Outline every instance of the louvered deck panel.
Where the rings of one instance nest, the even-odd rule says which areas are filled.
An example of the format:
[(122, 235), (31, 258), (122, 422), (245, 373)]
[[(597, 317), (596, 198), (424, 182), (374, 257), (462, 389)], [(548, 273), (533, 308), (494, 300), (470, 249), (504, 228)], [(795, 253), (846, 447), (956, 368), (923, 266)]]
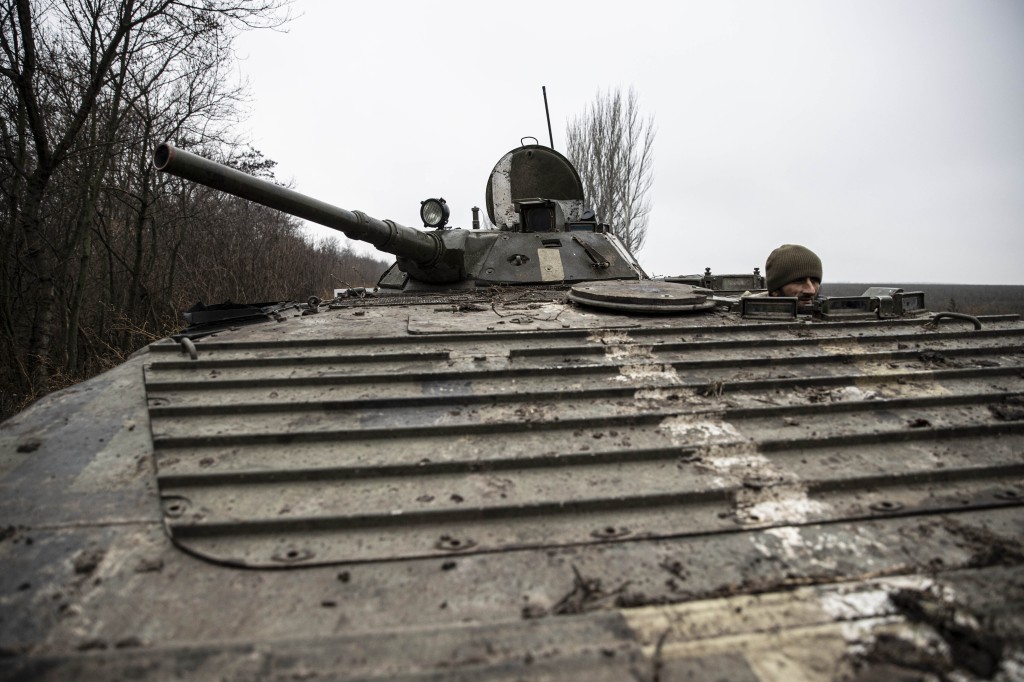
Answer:
[(756, 528), (1018, 505), (1024, 497), (1024, 424), (1024, 332), (992, 318), (977, 332), (957, 325), (926, 332), (919, 323), (720, 324), (700, 327), (664, 318), (633, 318), (634, 328), (536, 330), (526, 333), (445, 333), (339, 339), (200, 344), (197, 360), (182, 359), (176, 346), (157, 347), (145, 377), (167, 527), (180, 545), (215, 560), (252, 566), (335, 563), (743, 531)]

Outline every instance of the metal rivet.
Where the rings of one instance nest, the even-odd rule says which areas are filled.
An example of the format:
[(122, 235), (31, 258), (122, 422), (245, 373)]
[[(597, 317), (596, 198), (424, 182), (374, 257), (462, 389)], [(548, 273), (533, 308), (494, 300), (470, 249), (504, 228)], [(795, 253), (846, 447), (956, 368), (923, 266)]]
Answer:
[(273, 555), (271, 560), (281, 563), (296, 563), (308, 560), (315, 556), (314, 552), (307, 549), (288, 548)]
[(476, 542), (468, 538), (458, 538), (447, 535), (442, 535), (435, 545), (439, 549), (456, 552), (460, 551), (464, 551), (476, 546)]
[(591, 535), (596, 538), (602, 539), (617, 538), (630, 534), (631, 531), (625, 527), (606, 526), (592, 531)]
[(180, 496), (162, 497), (162, 507), (165, 515), (172, 518), (177, 518), (181, 516), (188, 510), (190, 503), (188, 499)]

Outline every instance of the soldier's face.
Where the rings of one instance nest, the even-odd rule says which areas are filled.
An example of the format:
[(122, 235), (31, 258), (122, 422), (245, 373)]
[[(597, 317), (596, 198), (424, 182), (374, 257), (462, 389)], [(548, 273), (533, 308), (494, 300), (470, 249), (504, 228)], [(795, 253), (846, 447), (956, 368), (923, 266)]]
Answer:
[(773, 292), (773, 295), (791, 297), (798, 297), (800, 304), (806, 304), (811, 302), (817, 295), (820, 289), (820, 280), (809, 277), (804, 278), (792, 281), (782, 286), (777, 292)]

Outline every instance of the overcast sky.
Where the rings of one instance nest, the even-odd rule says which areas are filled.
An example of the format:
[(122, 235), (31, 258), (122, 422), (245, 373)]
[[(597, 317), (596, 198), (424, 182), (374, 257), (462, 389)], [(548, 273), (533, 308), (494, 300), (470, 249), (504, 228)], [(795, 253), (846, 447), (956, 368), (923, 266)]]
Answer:
[(752, 271), (780, 243), (803, 243), (823, 257), (825, 281), (1024, 284), (1024, 2), (1017, 0), (666, 1), (358, 2), (295, 0), (286, 33), (263, 30), (238, 39), (239, 67), (252, 92), (250, 115), (244, 125), (253, 146), (278, 163), (277, 174), (302, 192), (337, 205), (418, 228), (419, 200), (442, 195), (451, 206), (453, 226), (470, 227), (472, 205), (484, 207), (485, 182), (495, 162), (527, 135), (548, 143), (541, 86), (547, 86), (555, 148), (564, 152), (565, 127), (600, 91), (635, 88), (643, 111), (656, 119), (653, 209), (640, 262), (651, 275)]

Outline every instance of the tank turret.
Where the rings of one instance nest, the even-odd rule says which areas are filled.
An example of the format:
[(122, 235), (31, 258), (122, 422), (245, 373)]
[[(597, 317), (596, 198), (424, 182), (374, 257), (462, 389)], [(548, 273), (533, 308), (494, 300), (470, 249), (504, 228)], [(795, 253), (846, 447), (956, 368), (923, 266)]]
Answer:
[(396, 265), (383, 274), (380, 284), (383, 289), (470, 288), (477, 285), (536, 285), (570, 283), (594, 280), (637, 280), (647, 278), (634, 257), (596, 216), (584, 207), (582, 185), (577, 172), (566, 158), (550, 148), (530, 144), (511, 151), (497, 163), (487, 183), (488, 213), (497, 229), (446, 229), (447, 207), (442, 199), (424, 200), (420, 211), (428, 230), (422, 230), (339, 208), (164, 143), (154, 153), (154, 166), (159, 170), (337, 230), (351, 239), (367, 242), (379, 250), (396, 256)]

